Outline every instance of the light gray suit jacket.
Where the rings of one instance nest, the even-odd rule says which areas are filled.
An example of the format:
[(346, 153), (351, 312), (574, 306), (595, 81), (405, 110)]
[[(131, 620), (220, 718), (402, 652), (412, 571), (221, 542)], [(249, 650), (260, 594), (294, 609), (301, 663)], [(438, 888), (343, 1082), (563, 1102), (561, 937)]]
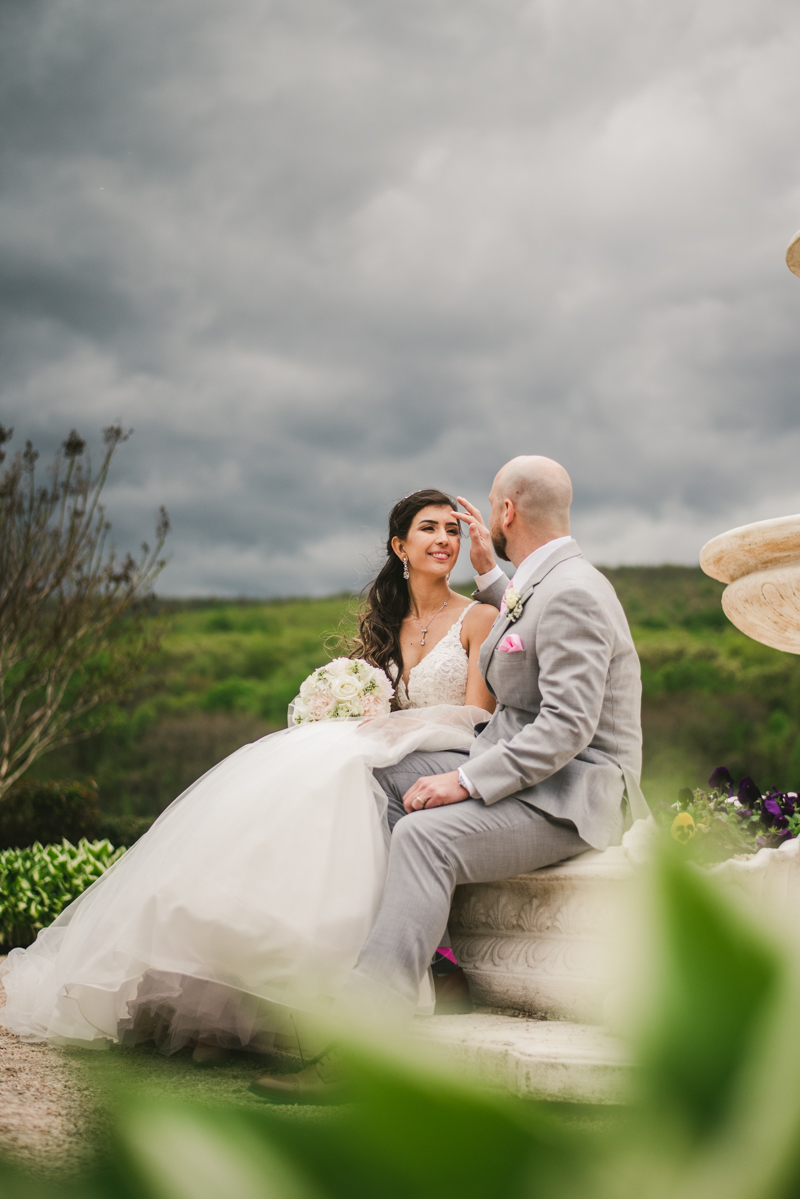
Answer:
[[(600, 850), (619, 841), (622, 829), (622, 801), (626, 791), (634, 820), (649, 815), (639, 784), (641, 768), (641, 687), (639, 662), (623, 609), (610, 582), (586, 560), (573, 539), (553, 552), (519, 591), (524, 610), (515, 622), (506, 612), (498, 616), (481, 650), (480, 669), (489, 689), (499, 702), (492, 718), (473, 743), (465, 772), (487, 805), (511, 795), (552, 816), (572, 821), (586, 843)], [(473, 597), (499, 608), (509, 580), (505, 577)], [(525, 650), (511, 653), (496, 650), (507, 632), (517, 633)]]

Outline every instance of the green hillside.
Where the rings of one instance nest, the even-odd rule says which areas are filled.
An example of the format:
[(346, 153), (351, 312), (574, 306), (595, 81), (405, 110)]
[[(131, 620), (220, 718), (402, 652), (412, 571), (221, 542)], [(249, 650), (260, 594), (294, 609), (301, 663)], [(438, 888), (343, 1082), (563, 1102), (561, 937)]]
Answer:
[[(316, 600), (300, 599), (263, 602), (161, 601), (170, 630), (129, 710), (117, 713), (111, 727), (90, 741), (39, 762), (36, 772), (39, 776), (92, 775), (98, 779), (103, 806), (112, 813), (154, 814), (214, 762), (240, 745), (283, 725), (287, 706), (305, 675), (335, 651), (332, 635), (353, 616), (354, 597), (339, 596)], [(692, 567), (621, 567), (607, 570), (628, 615), (642, 662), (646, 792), (653, 798), (672, 795), (679, 786), (702, 783), (715, 765), (725, 764), (735, 773), (750, 773), (763, 785), (800, 788), (800, 660), (751, 642), (728, 623), (719, 605), (722, 587)]]

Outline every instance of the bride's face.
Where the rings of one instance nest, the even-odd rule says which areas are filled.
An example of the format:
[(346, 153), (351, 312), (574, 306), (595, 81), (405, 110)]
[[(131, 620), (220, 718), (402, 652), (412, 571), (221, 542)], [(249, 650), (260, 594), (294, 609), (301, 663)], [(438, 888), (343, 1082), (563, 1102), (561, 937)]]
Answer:
[(450, 516), (450, 508), (430, 506), (419, 511), (414, 518), (405, 538), (393, 538), (392, 546), (400, 558), (407, 557), (409, 569), (412, 579), (415, 572), (437, 576), (445, 576), (452, 571), (458, 558), (460, 547), (460, 533), (458, 524)]

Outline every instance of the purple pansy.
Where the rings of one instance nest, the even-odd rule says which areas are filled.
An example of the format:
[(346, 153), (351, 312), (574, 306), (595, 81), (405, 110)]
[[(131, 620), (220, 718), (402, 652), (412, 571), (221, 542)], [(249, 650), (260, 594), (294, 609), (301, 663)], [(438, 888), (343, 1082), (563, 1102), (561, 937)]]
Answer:
[(734, 779), (727, 767), (723, 766), (719, 766), (713, 770), (708, 780), (708, 784), (712, 789), (724, 791), (729, 795), (733, 794), (734, 784)]
[(760, 790), (750, 776), (745, 775), (740, 778), (738, 786), (737, 797), (744, 806), (751, 806), (761, 800), (762, 796)]
[(773, 792), (773, 794), (764, 799), (762, 804), (761, 819), (766, 826), (778, 830), (787, 828), (788, 823), (787, 818), (782, 811), (780, 802)]

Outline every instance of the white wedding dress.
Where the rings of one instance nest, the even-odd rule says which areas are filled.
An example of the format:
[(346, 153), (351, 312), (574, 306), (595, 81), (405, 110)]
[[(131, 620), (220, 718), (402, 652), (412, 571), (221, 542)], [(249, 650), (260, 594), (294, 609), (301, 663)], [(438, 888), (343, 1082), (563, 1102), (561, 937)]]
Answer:
[[(197, 781), (165, 810), (148, 832), (25, 950), (14, 950), (0, 970), (8, 998), (0, 1022), (26, 1040), (97, 1047), (152, 1038), (168, 1053), (200, 1037), (231, 1047), (270, 1048), (276, 1036), (293, 1036), (296, 1014), (326, 1011), (354, 965), (382, 895), (388, 855), (385, 796), (371, 774), (373, 767), (391, 765), (415, 749), (467, 748), (485, 711), (466, 707), (467, 655), (460, 642), (461, 619), (410, 673), (408, 688), (397, 682), (400, 711), (368, 722), (341, 720), (294, 726), (241, 748)], [(424, 979), (420, 1008), (431, 1011), (431, 983)]]

